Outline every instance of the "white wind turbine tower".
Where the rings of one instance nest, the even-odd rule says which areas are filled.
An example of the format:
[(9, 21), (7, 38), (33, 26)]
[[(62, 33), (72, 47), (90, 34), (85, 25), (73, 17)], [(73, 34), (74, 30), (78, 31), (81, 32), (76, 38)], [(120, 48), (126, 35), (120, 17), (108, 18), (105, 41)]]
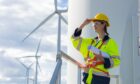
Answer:
[[(57, 40), (57, 56), (56, 60), (61, 59), (61, 19), (64, 23), (68, 24), (67, 20), (60, 14), (64, 13), (68, 11), (68, 8), (64, 10), (60, 10), (58, 9), (58, 5), (57, 0), (54, 0), (55, 10), (54, 12), (47, 17), (33, 30), (23, 39), (23, 42), (31, 35), (44, 24), (49, 20), (56, 14), (58, 15), (58, 33), (57, 37), (58, 35)], [(37, 76), (35, 78), (35, 84), (37, 84)], [(37, 68), (36, 69), (36, 76), (38, 73), (37, 72)], [(39, 49), (39, 48), (38, 46), (37, 53)], [(36, 62), (38, 63), (38, 59)], [(60, 78), (62, 77), (57, 77)], [(60, 82), (59, 80), (58, 82)], [(37, 67), (37, 64), (36, 66)], [(60, 71), (61, 73), (61, 70)]]
[(16, 58), (18, 62), (24, 66), (25, 69), (26, 67), (26, 76), (27, 80), (26, 84), (29, 84), (29, 74), (30, 76), (29, 72), (31, 68), (31, 67), (33, 64), (33, 63), (28, 66), (27, 66), (23, 63), (17, 58)]

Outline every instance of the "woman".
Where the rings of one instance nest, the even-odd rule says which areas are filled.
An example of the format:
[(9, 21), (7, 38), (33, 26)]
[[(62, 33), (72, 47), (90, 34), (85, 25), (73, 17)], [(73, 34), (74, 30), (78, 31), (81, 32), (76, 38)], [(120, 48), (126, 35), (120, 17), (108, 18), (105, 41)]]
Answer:
[[(118, 47), (116, 43), (113, 39), (109, 37), (109, 35), (107, 31), (108, 27), (110, 26), (109, 19), (106, 15), (102, 13), (98, 13), (95, 17), (91, 19), (87, 19), (81, 24), (79, 28), (76, 28), (75, 32), (74, 33), (71, 38), (71, 40), (73, 44), (74, 47), (81, 53), (85, 60), (86, 64), (85, 68), (84, 66), (83, 78), (83, 82), (86, 84), (109, 84), (110, 82), (110, 78), (108, 70), (109, 69), (113, 67), (118, 66), (120, 63)], [(82, 33), (82, 29), (86, 27), (85, 26), (89, 24), (89, 23), (93, 23), (94, 24), (93, 28), (97, 34), (97, 37), (93, 38), (84, 38), (80, 37), (81, 33)], [(90, 50), (92, 46), (93, 46), (99, 49), (100, 51), (101, 52), (98, 54)], [(106, 54), (110, 56), (108, 57), (104, 57), (103, 54), (100, 53), (102, 52), (108, 53)]]

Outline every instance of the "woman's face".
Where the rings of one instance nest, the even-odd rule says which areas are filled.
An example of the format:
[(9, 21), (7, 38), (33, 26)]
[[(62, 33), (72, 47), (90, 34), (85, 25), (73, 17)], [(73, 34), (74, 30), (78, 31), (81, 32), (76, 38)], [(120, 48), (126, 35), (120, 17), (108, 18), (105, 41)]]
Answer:
[(95, 32), (99, 33), (104, 31), (104, 29), (105, 23), (103, 23), (99, 21), (95, 21), (94, 23), (93, 21), (93, 29), (95, 29)]

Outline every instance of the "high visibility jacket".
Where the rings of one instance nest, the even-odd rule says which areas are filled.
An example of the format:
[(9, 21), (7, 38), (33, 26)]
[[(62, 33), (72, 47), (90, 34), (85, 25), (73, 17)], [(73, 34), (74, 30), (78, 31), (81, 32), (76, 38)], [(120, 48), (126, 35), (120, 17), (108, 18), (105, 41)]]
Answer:
[[(106, 58), (103, 59), (105, 59), (105, 63), (100, 65), (96, 66), (96, 68), (90, 68), (89, 72), (88, 72), (89, 74), (86, 82), (88, 83), (86, 84), (91, 84), (92, 76), (92, 74), (95, 74), (96, 75), (109, 77), (108, 75), (103, 72), (108, 72), (108, 69), (119, 65), (120, 63), (118, 46), (114, 39), (110, 38), (105, 41), (104, 44), (103, 41), (103, 39), (100, 40), (95, 38), (84, 38), (79, 36), (81, 35), (77, 36), (72, 35), (71, 38), (72, 43), (74, 47), (75, 48), (82, 54), (83, 58), (87, 59), (85, 58), (90, 57), (92, 60), (95, 57), (93, 53), (89, 51), (88, 52), (88, 46), (92, 45), (93, 46), (97, 47), (97, 49), (100, 45), (102, 45), (102, 46), (101, 46), (100, 50), (107, 53), (110, 57), (111, 58), (108, 58), (110, 65), (110, 66), (106, 68), (105, 65), (106, 67)], [(93, 42), (91, 45), (92, 40)], [(98, 70), (99, 68), (101, 70)], [(98, 69), (96, 69), (97, 67)], [(103, 44), (103, 45), (102, 44), (102, 42)], [(89, 52), (89, 55), (88, 53)], [(90, 56), (87, 56), (88, 55)]]

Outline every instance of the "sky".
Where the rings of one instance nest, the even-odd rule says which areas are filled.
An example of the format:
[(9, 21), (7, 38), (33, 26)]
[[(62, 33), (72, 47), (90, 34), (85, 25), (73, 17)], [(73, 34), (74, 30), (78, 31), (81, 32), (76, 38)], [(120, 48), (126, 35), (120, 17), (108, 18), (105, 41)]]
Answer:
[[(42, 21), (49, 15), (54, 11), (54, 1), (52, 0), (0, 0), (0, 73), (0, 84), (25, 84), (26, 82), (26, 70), (28, 70), (17, 61), (17, 58), (28, 67), (29, 65), (33, 64), (30, 70), (30, 77), (33, 79), (34, 74), (35, 70), (34, 71), (35, 63), (35, 59), (33, 58), (23, 58), (21, 57), (28, 56), (35, 56), (36, 49), (39, 42), (39, 39), (42, 39), (40, 49), (38, 55), (42, 56), (39, 59), (39, 63), (41, 67), (41, 71), (39, 71), (39, 83), (42, 84), (47, 84), (50, 79), (54, 69), (55, 65), (56, 54), (57, 44), (57, 34), (58, 16), (56, 15), (53, 17), (39, 29), (23, 42), (22, 41), (24, 38), (26, 36)], [(63, 21), (62, 24), (62, 36), (60, 36), (64, 39), (61, 39), (62, 43), (60, 44), (62, 45), (61, 49), (66, 52), (67, 50), (66, 44), (67, 42), (67, 26)], [(66, 0), (58, 0), (58, 8), (61, 9), (66, 9), (68, 1)], [(62, 75), (63, 83), (65, 83), (65, 71), (63, 71)], [(63, 14), (62, 14), (67, 20), (67, 13)], [(62, 68), (66, 68), (66, 63), (63, 64)], [(31, 79), (30, 82), (32, 84), (33, 82)]]

